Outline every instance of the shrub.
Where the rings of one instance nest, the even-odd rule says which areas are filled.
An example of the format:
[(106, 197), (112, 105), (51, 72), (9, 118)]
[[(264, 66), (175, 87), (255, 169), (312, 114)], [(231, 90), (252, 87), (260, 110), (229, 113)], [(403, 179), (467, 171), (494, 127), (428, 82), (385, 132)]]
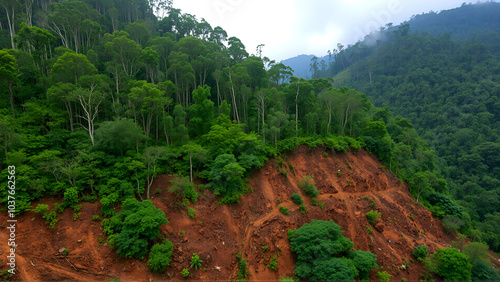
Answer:
[(92, 221), (99, 221), (100, 220), (100, 216), (99, 215), (95, 215), (93, 216), (92, 217)]
[(193, 201), (193, 202), (197, 202), (198, 194), (195, 190), (194, 184), (190, 182), (189, 178), (187, 177), (177, 177), (170, 181), (171, 185), (173, 186), (167, 190), (171, 192), (175, 193), (178, 200), (189, 199)]
[(369, 211), (371, 212), (366, 213), (367, 221), (368, 219), (369, 223), (373, 225), (375, 221), (376, 221), (381, 217), (381, 213), (377, 211), (373, 210)]
[(268, 246), (266, 245), (267, 246), (262, 246), (262, 249), (264, 252), (268, 250)]
[(288, 165), (290, 170), (294, 175), (295, 173), (294, 167), (292, 163), (290, 163)]
[(285, 207), (281, 206), (279, 207), (279, 211), (285, 215), (289, 215), (289, 209)]
[(368, 233), (372, 235), (373, 234), (373, 230), (368, 226), (367, 225), (366, 229)]
[(305, 194), (310, 197), (315, 197), (319, 195), (319, 190), (316, 190), (316, 187), (314, 182), (310, 180), (314, 177), (312, 176), (306, 176), (300, 180), (298, 184), (299, 187), (304, 190)]
[[(123, 202), (121, 212), (113, 216), (109, 222), (109, 231), (113, 233), (108, 240), (116, 244), (118, 254), (124, 257), (131, 257), (143, 259), (148, 251), (148, 246), (149, 242), (157, 237), (160, 233), (159, 229), (161, 225), (168, 222), (164, 212), (154, 206), (151, 200), (139, 201), (134, 198), (129, 198)], [(105, 224), (103, 220), (103, 225)]]
[(65, 248), (62, 253), (63, 256), (67, 256), (69, 253), (69, 249)]
[(327, 152), (323, 152), (323, 155), (324, 157), (328, 157), (328, 153)]
[(305, 214), (309, 212), (305, 205), (306, 204), (301, 204), (300, 206), (300, 210), (301, 214)]
[(239, 270), (237, 274), (239, 280), (240, 279), (244, 279), (248, 276), (250, 272), (248, 271), (247, 266), (246, 259), (241, 259), (238, 264), (239, 268)]
[(342, 174), (340, 170), (337, 171), (337, 176), (340, 177), (342, 176)]
[(375, 202), (374, 198), (372, 198), (370, 203), (369, 206), (371, 208), (373, 208), (375, 206)]
[(173, 250), (173, 246), (172, 242), (166, 239), (162, 244), (155, 244), (151, 249), (149, 256), (148, 263), (147, 261), (148, 266), (151, 271), (156, 273), (164, 271), (166, 267), (170, 266)]
[(193, 257), (192, 255), (190, 266), (196, 270), (201, 267), (202, 262), (203, 262), (196, 253), (193, 253)]
[(471, 281), (471, 273), (472, 265), (469, 261), (469, 257), (461, 252), (455, 248), (446, 248), (444, 249), (439, 249), (432, 255), (432, 259), (435, 263), (436, 267), (436, 273), (448, 281)]
[(318, 203), (316, 198), (312, 198), (311, 203), (312, 206), (317, 206), (318, 204)]
[(462, 218), (463, 214), (462, 213), (462, 208), (455, 203), (450, 198), (445, 195), (438, 193), (434, 193), (430, 195), (429, 194), (428, 199), (429, 203), (440, 208), (446, 215), (453, 215)]
[(325, 203), (326, 202), (318, 202), (318, 206), (322, 209), (324, 209)]
[(67, 206), (71, 206), (75, 205), (78, 201), (78, 192), (76, 188), (74, 187), (73, 187), (66, 189), (66, 191), (64, 193), (64, 204)]
[(444, 215), (442, 222), (443, 226), (449, 235), (457, 232), (464, 224), (464, 221), (459, 218), (456, 216), (446, 215), (445, 217)]
[(187, 212), (189, 216), (189, 217), (194, 218), (195, 216), (196, 210), (192, 208), (189, 208)]
[(423, 245), (422, 245), (415, 247), (415, 248), (413, 252), (413, 256), (417, 258), (418, 260), (422, 260), (427, 256), (428, 252), (427, 246)]
[(181, 274), (185, 279), (188, 275), (189, 276), (190, 273), (189, 270), (184, 268), (181, 273)]
[(384, 282), (391, 281), (392, 275), (390, 275), (390, 274), (386, 272), (388, 271), (383, 271), (381, 272), (377, 272), (377, 274), (376, 274), (379, 280), (379, 281)]
[(276, 270), (278, 262), (278, 257), (279, 256), (275, 255), (271, 258), (269, 265), (266, 267), (271, 269), (273, 270)]
[(75, 222), (79, 217), (81, 213), (74, 213), (74, 217), (73, 218)]
[[(297, 255), (297, 261), (294, 273), (297, 278), (305, 280), (316, 281), (352, 281), (361, 274), (364, 275), (376, 266), (376, 255), (367, 252), (355, 251), (351, 252), (354, 245), (348, 238), (342, 236), (342, 232), (340, 227), (332, 221), (323, 221), (312, 219), (311, 223), (305, 224), (297, 230), (288, 230), (288, 237), (290, 241), (290, 250)], [(347, 254), (347, 257), (339, 257), (343, 254)]]
[(291, 196), (292, 201), (297, 204), (300, 204), (304, 202), (303, 198), (297, 193), (293, 193)]
[(79, 204), (77, 204), (73, 206), (73, 208), (75, 212), (79, 212), (81, 210), (82, 206)]

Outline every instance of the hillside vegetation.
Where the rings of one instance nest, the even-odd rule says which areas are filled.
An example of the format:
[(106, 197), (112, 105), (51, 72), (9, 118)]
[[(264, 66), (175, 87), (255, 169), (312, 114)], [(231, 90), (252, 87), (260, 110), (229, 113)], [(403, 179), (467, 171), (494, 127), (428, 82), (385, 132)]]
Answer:
[[(406, 181), (415, 203), (404, 193), (398, 197), (414, 206), (422, 203), (444, 222), (451, 234), (461, 231), (489, 243), (497, 251), (500, 235), (493, 223), (498, 221), (497, 191), (486, 186), (471, 186), (474, 191), (491, 191), (488, 204), (462, 194), (454, 187), (468, 183), (451, 178), (456, 173), (473, 184), (496, 183), (497, 165), (495, 127), (487, 128), (482, 121), (473, 119), (475, 111), (493, 109), (483, 119), (498, 122), (497, 101), (487, 97), (491, 87), (482, 92), (484, 107), (465, 106), (470, 116), (459, 116), (456, 127), (467, 121), (483, 129), (479, 135), (472, 131), (460, 132), (460, 142), (472, 142), (470, 154), (466, 147), (454, 150), (458, 162), (469, 166), (442, 169), (443, 163), (419, 136), (412, 122), (427, 136), (418, 115), (414, 121), (373, 106), (359, 85), (340, 87), (323, 78), (306, 80), (293, 77), (289, 68), (268, 58), (249, 54), (240, 40), (223, 30), (171, 6), (171, 1), (89, 1), (67, 0), (56, 2), (50, 1), (31, 2), (4, 1), (0, 22), (9, 28), (0, 33), (0, 122), (0, 201), (6, 209), (12, 205), (12, 192), (15, 185), (15, 214), (46, 223), (45, 228), (73, 232), (68, 222), (68, 213), (77, 222), (86, 204), (92, 207), (93, 216), (84, 213), (85, 219), (101, 223), (98, 233), (87, 234), (91, 241), (100, 241), (98, 246), (89, 245), (85, 258), (104, 245), (115, 248), (117, 254), (126, 258), (147, 259), (152, 272), (163, 272), (175, 260), (182, 269), (176, 269), (175, 277), (193, 277), (213, 258), (207, 254), (190, 253), (188, 259), (171, 254), (184, 251), (174, 237), (181, 233), (182, 243), (189, 241), (182, 230), (160, 231), (177, 215), (163, 211), (171, 208), (186, 214), (183, 223), (200, 216), (200, 209), (226, 210), (260, 191), (247, 179), (271, 158), (276, 160), (276, 177), (293, 178), (295, 169), (292, 163), (286, 163), (284, 154), (305, 145), (324, 150), (318, 157), (326, 158), (350, 151), (366, 150), (382, 162), (378, 169)], [(344, 253), (347, 257), (341, 261), (320, 257), (321, 269), (329, 269), (329, 264), (350, 268), (347, 278), (364, 277), (376, 266), (374, 256), (352, 250), (351, 246), (329, 255)], [(462, 51), (463, 63), (491, 70), (492, 80), (496, 77), (493, 52), (486, 46), (480, 54), (475, 47)], [(387, 46), (406, 46), (392, 63), (401, 64), (409, 60), (409, 50), (418, 43), (408, 40), (418, 35), (409, 34), (409, 26), (402, 26)], [(297, 181), (313, 206), (322, 209), (333, 201), (322, 201), (310, 174)], [(26, 276), (26, 280), (64, 280), (77, 278), (62, 271), (51, 276), (52, 267), (48, 267), (37, 277)], [(361, 81), (364, 65), (359, 61), (348, 70), (357, 82)], [(247, 260), (239, 254), (236, 258), (240, 268), (239, 279), (247, 277)], [(164, 174), (170, 175), (169, 184), (156, 188), (155, 179)], [(375, 62), (374, 67), (395, 74), (402, 70), (390, 64), (383, 67)], [(376, 222), (381, 213), (372, 209), (366, 218), (378, 229)], [(466, 212), (449, 198), (450, 194), (464, 198)], [(286, 205), (271, 207), (286, 216), (295, 210)], [(71, 251), (55, 243), (48, 250), (60, 250), (64, 257)], [(153, 199), (163, 193), (167, 193), (168, 206)], [(384, 74), (375, 73), (372, 80), (385, 85)], [(443, 266), (438, 253), (428, 265)], [(75, 271), (87, 270), (91, 261), (81, 267), (70, 264)], [(279, 253), (274, 254), (268, 268), (275, 268)], [(470, 278), (479, 271), (469, 268), (463, 277)], [(295, 277), (312, 277), (309, 271), (299, 274), (296, 268)], [(442, 36), (443, 47), (454, 42), (448, 37)], [(348, 191), (357, 179), (345, 179)], [(90, 275), (106, 275), (102, 266), (99, 272), (84, 272)], [(430, 269), (428, 274), (444, 276), (440, 270)], [(413, 82), (420, 86), (427, 71)], [(403, 78), (387, 85), (406, 85)], [(380, 279), (390, 277), (386, 270), (380, 272)], [(316, 279), (334, 276), (326, 271)], [(473, 204), (488, 207), (481, 213)], [(468, 73), (459, 74), (459, 79), (467, 79)], [(485, 268), (491, 272), (492, 266), (484, 262)], [(307, 214), (305, 204), (299, 209)], [(288, 223), (287, 228), (300, 227)], [(344, 173), (337, 169), (337, 178)], [(468, 264), (470, 257), (462, 256)], [(203, 241), (203, 246), (214, 246)]]
[[(381, 33), (385, 40), (372, 47), (361, 42), (336, 55), (337, 60), (322, 75), (320, 71), (316, 74), (320, 76), (330, 72), (338, 86), (348, 86), (366, 94), (376, 106), (385, 107), (394, 113), (409, 119), (418, 132), (436, 153), (440, 171), (447, 182), (447, 190), (442, 192), (453, 196), (466, 212), (465, 223), (461, 230), (473, 239), (487, 242), (495, 251), (500, 251), (499, 225), (500, 217), (500, 102), (498, 94), (500, 90), (500, 38), (498, 21), (491, 19), (492, 13), (497, 14), (500, 9), (499, 3), (486, 3), (478, 5), (465, 5), (453, 10), (416, 16), (406, 24)], [(467, 29), (451, 24), (462, 20), (465, 14), (471, 15)], [(436, 34), (423, 33), (420, 28)], [(438, 31), (449, 31), (440, 35)], [(394, 137), (393, 130), (388, 132)]]

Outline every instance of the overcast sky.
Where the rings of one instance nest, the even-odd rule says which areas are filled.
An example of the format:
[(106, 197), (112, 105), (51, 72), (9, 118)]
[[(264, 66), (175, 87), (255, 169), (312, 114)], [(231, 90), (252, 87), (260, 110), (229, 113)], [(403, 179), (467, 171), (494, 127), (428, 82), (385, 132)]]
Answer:
[(227, 31), (229, 37), (234, 35), (243, 41), (249, 54), (255, 54), (257, 45), (265, 44), (262, 55), (278, 61), (302, 54), (326, 55), (328, 50), (335, 49), (338, 42), (346, 46), (355, 43), (372, 31), (390, 22), (396, 25), (408, 19), (413, 15), (434, 11), (437, 12), (461, 6), (464, 0), (174, 0), (173, 6), (180, 9), (185, 13), (194, 14), (199, 21), (203, 17), (213, 27), (220, 26)]

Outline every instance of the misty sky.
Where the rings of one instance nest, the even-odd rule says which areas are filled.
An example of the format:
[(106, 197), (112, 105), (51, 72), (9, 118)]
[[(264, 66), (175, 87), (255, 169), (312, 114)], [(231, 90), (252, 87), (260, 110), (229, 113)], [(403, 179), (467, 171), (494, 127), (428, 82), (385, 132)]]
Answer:
[(256, 45), (265, 44), (262, 55), (278, 61), (301, 54), (313, 54), (319, 56), (327, 55), (327, 50), (334, 49), (339, 42), (346, 46), (364, 38), (366, 34), (390, 22), (396, 25), (408, 19), (413, 15), (434, 11), (436, 12), (461, 6), (464, 0), (312, 0), (308, 1), (304, 0), (174, 0), (173, 6), (180, 9), (185, 13), (195, 15), (198, 20), (205, 18), (213, 27), (220, 26), (227, 31), (229, 37), (235, 36), (241, 39), (250, 54), (256, 54)]

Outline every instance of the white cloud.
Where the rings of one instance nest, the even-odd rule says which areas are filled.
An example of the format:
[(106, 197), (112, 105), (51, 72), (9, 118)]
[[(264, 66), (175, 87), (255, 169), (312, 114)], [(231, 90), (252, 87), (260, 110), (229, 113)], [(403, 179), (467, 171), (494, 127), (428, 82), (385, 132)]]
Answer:
[(255, 53), (256, 45), (265, 44), (262, 54), (276, 60), (281, 60), (301, 54), (313, 54), (319, 56), (326, 55), (327, 50), (332, 49), (340, 42), (344, 45), (353, 44), (357, 41), (363, 39), (366, 34), (391, 21), (395, 25), (409, 19), (413, 15), (431, 11), (439, 11), (459, 7), (464, 0), (422, 0), (418, 1), (402, 0), (316, 0), (309, 1), (298, 0), (179, 0), (174, 2), (174, 7), (179, 8), (185, 13), (196, 15), (198, 19), (205, 18), (213, 27), (220, 26), (226, 30), (229, 36), (235, 36), (241, 39), (249, 53)]

